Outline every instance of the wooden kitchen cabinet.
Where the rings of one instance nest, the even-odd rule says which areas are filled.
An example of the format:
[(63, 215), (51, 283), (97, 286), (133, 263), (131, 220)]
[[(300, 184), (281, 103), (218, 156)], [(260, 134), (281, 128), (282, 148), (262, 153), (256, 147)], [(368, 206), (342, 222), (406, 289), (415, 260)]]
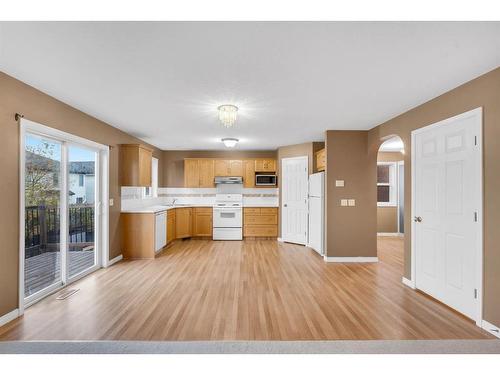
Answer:
[(316, 171), (321, 172), (319, 171), (324, 171), (326, 167), (326, 152), (324, 148), (315, 153), (316, 161)]
[(184, 159), (184, 187), (189, 188), (209, 188), (214, 187), (214, 159)]
[(276, 160), (274, 159), (256, 159), (255, 162), (255, 171), (258, 172), (276, 172)]
[(138, 259), (155, 258), (155, 213), (122, 213), (120, 218), (121, 222), (122, 252), (124, 259)]
[(198, 159), (199, 177), (199, 188), (211, 188), (215, 186), (214, 181), (215, 174), (214, 173), (214, 159)]
[(227, 160), (215, 159), (215, 176), (221, 176), (225, 177), (234, 176), (243, 176), (243, 160)]
[(230, 176), (230, 161), (228, 160), (215, 160), (215, 167), (214, 165), (215, 176)]
[(171, 209), (167, 211), (167, 244), (173, 241), (176, 237), (176, 220), (175, 222), (176, 216), (176, 209)]
[(243, 183), (245, 188), (254, 188), (255, 186), (255, 160), (251, 159), (253, 160), (245, 160), (243, 163)]
[(198, 188), (199, 186), (200, 175), (198, 163), (198, 159), (184, 159), (184, 187), (189, 188)]
[(243, 161), (241, 160), (230, 160), (230, 172), (229, 176), (243, 176)]
[(139, 144), (122, 144), (120, 147), (120, 180), (121, 186), (126, 186), (147, 187), (152, 185), (152, 149)]
[(193, 236), (198, 237), (212, 237), (213, 227), (213, 215), (212, 208), (208, 207), (197, 207), (193, 209)]
[(243, 211), (244, 215), (243, 220), (243, 233), (244, 237), (277, 237), (278, 233), (278, 208), (274, 207), (253, 207), (251, 208), (244, 208)]
[(191, 237), (192, 235), (192, 208), (175, 208), (175, 238), (177, 239)]

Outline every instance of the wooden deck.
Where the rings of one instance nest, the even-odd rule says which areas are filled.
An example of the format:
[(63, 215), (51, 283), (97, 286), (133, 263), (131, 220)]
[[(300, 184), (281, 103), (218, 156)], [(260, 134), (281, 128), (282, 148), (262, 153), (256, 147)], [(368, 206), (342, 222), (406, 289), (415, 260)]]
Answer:
[(195, 240), (178, 241), (154, 260), (136, 260), (120, 262), (110, 268), (99, 270), (69, 286), (81, 290), (66, 300), (57, 300), (55, 296), (50, 296), (27, 309), (24, 316), (0, 327), (0, 340), (330, 340), (403, 339), (486, 339), (494, 337), (477, 327), (473, 322), (423, 294), (404, 286), (401, 281), (403, 266), (403, 241), (398, 238), (379, 238), (379, 263), (325, 263), (321, 257), (312, 250), (301, 246), (267, 240), (223, 241)]
[[(31, 295), (59, 281), (60, 281), (60, 252), (49, 252), (34, 256), (25, 260), (25, 296)], [(88, 251), (69, 251), (69, 266), (70, 276), (73, 276), (94, 265), (94, 250)]]

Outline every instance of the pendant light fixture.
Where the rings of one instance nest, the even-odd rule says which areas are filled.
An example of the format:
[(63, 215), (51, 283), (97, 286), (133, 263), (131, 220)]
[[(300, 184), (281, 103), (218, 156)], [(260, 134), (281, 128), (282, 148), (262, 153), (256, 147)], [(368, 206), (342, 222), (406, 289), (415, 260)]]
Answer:
[(238, 107), (234, 105), (228, 104), (224, 104), (226, 105), (220, 105), (218, 108), (218, 113), (219, 119), (221, 123), (223, 126), (228, 128), (233, 126), (235, 122), (237, 117)]

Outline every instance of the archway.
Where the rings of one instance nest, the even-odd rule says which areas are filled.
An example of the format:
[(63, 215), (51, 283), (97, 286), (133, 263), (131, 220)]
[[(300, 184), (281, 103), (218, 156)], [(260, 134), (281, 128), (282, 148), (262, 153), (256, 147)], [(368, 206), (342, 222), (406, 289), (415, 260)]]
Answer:
[[(403, 257), (403, 239), (405, 231), (405, 227), (404, 214), (405, 210), (404, 197), (404, 174), (405, 170), (404, 161), (404, 144), (402, 140), (399, 136), (391, 136), (384, 139), (378, 150), (377, 157), (377, 232), (379, 240), (379, 252), (381, 248), (383, 242), (386, 253), (392, 250), (399, 254), (392, 254)], [(388, 239), (382, 242), (383, 239)]]

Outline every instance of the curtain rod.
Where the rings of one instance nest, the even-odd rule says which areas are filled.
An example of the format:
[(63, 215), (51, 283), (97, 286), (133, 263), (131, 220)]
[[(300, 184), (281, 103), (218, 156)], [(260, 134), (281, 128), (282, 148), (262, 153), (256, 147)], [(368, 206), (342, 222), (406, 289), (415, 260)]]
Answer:
[[(16, 122), (19, 122), (23, 117), (24, 119), (24, 115), (16, 112), (14, 117)], [(107, 144), (109, 145), (106, 145), (110, 148), (114, 148), (115, 146)]]

